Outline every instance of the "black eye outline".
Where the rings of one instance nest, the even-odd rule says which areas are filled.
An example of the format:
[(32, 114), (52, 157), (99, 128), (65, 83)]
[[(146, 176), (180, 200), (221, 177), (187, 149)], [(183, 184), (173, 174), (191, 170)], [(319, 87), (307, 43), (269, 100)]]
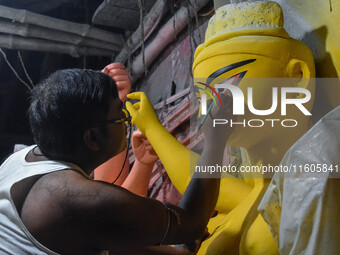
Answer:
[[(216, 84), (222, 84), (229, 80), (233, 79), (235, 80), (231, 82), (231, 85), (238, 86), (241, 81), (246, 74), (247, 73), (247, 69), (246, 71), (241, 72), (227, 78)], [(223, 88), (217, 88), (218, 93), (226, 94), (228, 90), (229, 89)]]
[(227, 72), (237, 68), (251, 63), (257, 60), (255, 59), (250, 59), (246, 60), (231, 64), (227, 66), (221, 68), (217, 70), (208, 77), (207, 82), (208, 85), (216, 78)]

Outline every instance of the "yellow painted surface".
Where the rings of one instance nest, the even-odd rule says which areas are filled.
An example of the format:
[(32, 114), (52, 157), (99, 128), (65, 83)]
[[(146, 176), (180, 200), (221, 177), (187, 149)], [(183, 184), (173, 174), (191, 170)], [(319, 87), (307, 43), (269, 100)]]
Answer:
[(209, 20), (209, 24), (205, 36), (205, 47), (213, 43), (241, 35), (274, 35), (282, 37), (289, 37), (285, 30), (283, 28), (283, 16), (281, 8), (276, 2), (253, 2), (251, 3), (245, 2), (238, 5), (232, 5), (232, 4), (223, 6), (217, 9), (214, 16)]
[[(208, 27), (204, 43), (196, 49), (193, 71), (195, 81), (203, 81), (210, 82), (211, 86), (238, 73), (246, 71), (246, 74), (238, 86), (247, 98), (247, 87), (257, 87), (253, 94), (254, 104), (257, 109), (268, 109), (271, 103), (272, 87), (291, 86), (306, 88), (312, 93), (313, 98), (306, 106), (310, 111), (313, 103), (315, 84), (313, 78), (315, 74), (313, 56), (310, 50), (302, 43), (289, 37), (283, 28), (283, 18), (280, 6), (274, 2), (257, 3), (259, 2), (223, 6), (216, 11), (216, 15), (212, 17)], [(213, 233), (202, 245), (199, 254), (279, 254), (278, 249), (267, 225), (257, 211), (257, 207), (266, 189), (270, 179), (254, 178), (255, 184), (251, 187), (251, 192), (228, 213), (220, 213), (217, 219), (212, 219), (208, 225), (209, 232)], [(303, 134), (308, 130), (309, 118), (295, 110), (290, 111), (286, 117), (298, 120), (300, 126), (289, 130), (281, 127), (256, 129), (247, 127), (235, 126), (232, 134), (228, 140), (228, 144), (246, 148), (252, 165), (269, 164), (278, 165), (287, 149)], [(244, 61), (255, 58), (255, 61), (222, 74), (212, 81), (206, 79), (212, 74), (226, 66)], [(258, 116), (246, 111), (244, 116), (238, 116), (237, 121), (253, 119), (260, 119), (271, 118), (280, 119), (281, 113), (276, 111), (269, 116)], [(273, 78), (302, 78), (294, 83), (289, 81), (278, 84), (273, 82)], [(238, 191), (234, 190), (229, 196)]]

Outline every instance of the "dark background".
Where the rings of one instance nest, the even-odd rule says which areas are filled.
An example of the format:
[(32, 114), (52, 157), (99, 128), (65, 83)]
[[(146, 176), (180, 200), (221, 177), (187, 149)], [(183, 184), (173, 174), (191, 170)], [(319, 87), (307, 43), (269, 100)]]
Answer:
[[(30, 145), (35, 143), (31, 134), (27, 115), (27, 111), (29, 103), (29, 91), (17, 78), (4, 60), (3, 56), (0, 54), (0, 154), (0, 163), (13, 152), (14, 144), (23, 144)], [(0, 5), (3, 5), (14, 8), (25, 9), (38, 13), (74, 22), (91, 24), (91, 19), (93, 14), (103, 0), (61, 0), (56, 1), (26, 0), (6, 0), (0, 1)], [(101, 69), (112, 60), (107, 57), (85, 57), (75, 58), (65, 54), (47, 53), (28, 51), (20, 51), (23, 61), (28, 73), (34, 84), (36, 84), (44, 77), (58, 69), (73, 68), (80, 68)], [(1, 49), (6, 53), (8, 60), (22, 79), (29, 83), (23, 70), (21, 62), (18, 56), (18, 51)], [(112, 31), (112, 28), (105, 27), (106, 30)], [(99, 26), (95, 27), (104, 28)]]

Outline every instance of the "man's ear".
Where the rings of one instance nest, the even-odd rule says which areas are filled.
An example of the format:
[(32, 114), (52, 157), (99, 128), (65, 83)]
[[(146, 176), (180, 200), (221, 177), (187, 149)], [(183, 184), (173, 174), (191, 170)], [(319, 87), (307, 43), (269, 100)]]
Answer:
[(86, 145), (90, 150), (94, 151), (98, 151), (100, 146), (99, 147), (98, 133), (98, 129), (96, 128), (90, 128), (84, 132), (83, 138)]

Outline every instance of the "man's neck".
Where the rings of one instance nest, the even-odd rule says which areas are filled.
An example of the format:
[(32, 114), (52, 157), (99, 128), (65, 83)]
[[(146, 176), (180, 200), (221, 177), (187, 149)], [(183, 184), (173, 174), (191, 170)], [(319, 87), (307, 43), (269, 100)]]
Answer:
[(35, 147), (31, 150), (30, 150), (25, 159), (28, 162), (36, 162), (49, 160), (48, 158), (43, 155), (38, 146)]
[(71, 156), (70, 155), (50, 156), (47, 157), (43, 154), (38, 146), (36, 146), (28, 153), (26, 157), (26, 161), (31, 162), (35, 162), (51, 160), (62, 161), (71, 163), (76, 165), (82, 169), (86, 174), (90, 175), (90, 174), (96, 167), (100, 165), (101, 164), (97, 162), (93, 162), (92, 158), (90, 155), (84, 156), (89, 153), (83, 154), (85, 153), (79, 151)]

